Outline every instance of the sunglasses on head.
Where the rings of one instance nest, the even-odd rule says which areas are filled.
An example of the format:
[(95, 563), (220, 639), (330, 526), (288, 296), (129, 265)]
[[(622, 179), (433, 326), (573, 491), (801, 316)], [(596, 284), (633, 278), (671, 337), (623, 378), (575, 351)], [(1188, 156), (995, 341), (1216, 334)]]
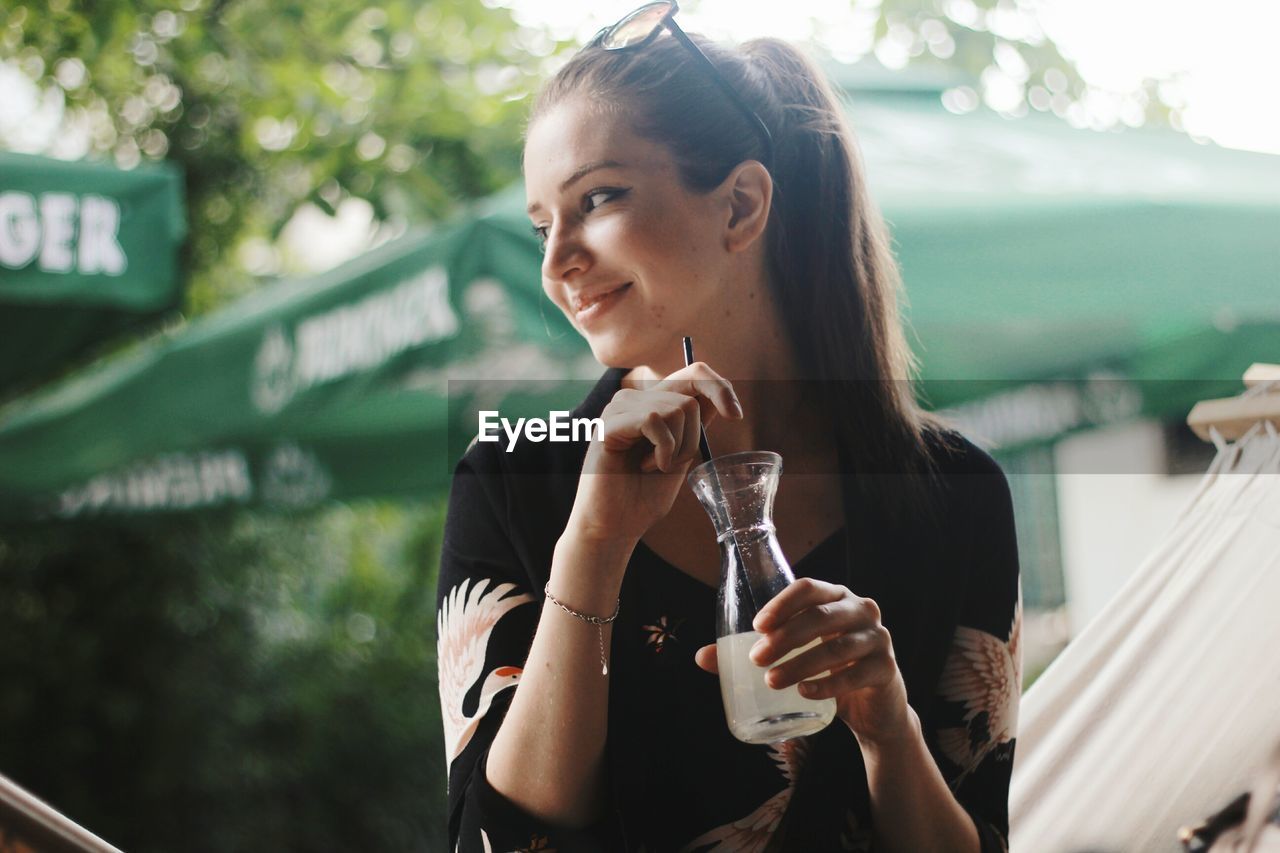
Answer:
[(662, 0), (643, 5), (625, 16), (616, 23), (601, 30), (587, 46), (611, 51), (643, 48), (650, 43), (665, 29), (690, 52), (698, 66), (702, 68), (722, 91), (748, 119), (759, 135), (764, 147), (766, 168), (771, 167), (773, 158), (773, 142), (771, 134), (761, 117), (746, 102), (703, 52), (674, 21), (673, 17), (679, 8), (675, 0)]

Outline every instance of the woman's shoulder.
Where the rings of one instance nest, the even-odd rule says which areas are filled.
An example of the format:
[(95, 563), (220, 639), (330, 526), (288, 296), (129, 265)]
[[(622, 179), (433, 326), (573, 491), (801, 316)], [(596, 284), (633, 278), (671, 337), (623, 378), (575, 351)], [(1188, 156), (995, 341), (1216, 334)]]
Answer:
[(993, 456), (961, 433), (951, 428), (934, 428), (925, 433), (925, 442), (933, 467), (936, 495), (940, 497), (944, 517), (963, 528), (971, 535), (990, 530), (991, 525), (1008, 526), (1013, 516), (1012, 496), (1007, 476)]
[(935, 470), (945, 476), (974, 475), (993, 475), (1003, 478), (1004, 474), (997, 461), (986, 451), (954, 428), (943, 426), (933, 426), (926, 429), (923, 434), (924, 445)]

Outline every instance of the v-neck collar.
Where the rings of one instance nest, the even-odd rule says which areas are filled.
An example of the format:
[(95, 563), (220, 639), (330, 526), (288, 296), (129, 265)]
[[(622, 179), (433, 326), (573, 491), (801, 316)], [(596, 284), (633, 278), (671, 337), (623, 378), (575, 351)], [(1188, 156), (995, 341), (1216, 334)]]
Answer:
[[(788, 562), (795, 577), (809, 576), (799, 571), (801, 566), (808, 566), (815, 558), (839, 543), (845, 542), (847, 527), (842, 525), (826, 537), (797, 560)], [(715, 592), (718, 588), (709, 585), (668, 561), (647, 545), (641, 539), (637, 545), (637, 550), (643, 549), (648, 558), (658, 563), (674, 574), (680, 575), (698, 587), (709, 592)], [(847, 558), (847, 541), (845, 550)]]
[[(830, 548), (836, 542), (843, 542), (844, 562), (843, 583), (851, 582), (853, 568), (849, 543), (850, 531), (854, 529), (857, 523), (856, 503), (859, 496), (853, 485), (849, 465), (849, 458), (842, 442), (837, 441), (837, 445), (842, 496), (844, 524), (791, 565), (793, 573), (798, 577), (797, 567), (807, 564), (811, 556), (820, 551)], [(598, 415), (622, 386), (622, 380), (634, 368), (622, 367), (609, 367), (577, 410)], [(716, 591), (712, 587), (668, 562), (640, 540), (636, 549), (643, 549), (650, 558), (704, 590)]]

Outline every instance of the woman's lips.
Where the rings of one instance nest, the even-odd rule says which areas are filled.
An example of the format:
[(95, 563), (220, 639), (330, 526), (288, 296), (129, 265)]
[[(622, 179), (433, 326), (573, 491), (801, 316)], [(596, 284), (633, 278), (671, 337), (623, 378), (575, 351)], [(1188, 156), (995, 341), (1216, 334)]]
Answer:
[(580, 301), (574, 315), (579, 322), (585, 322), (601, 315), (616, 303), (629, 290), (631, 283), (629, 282), (615, 289), (591, 298)]

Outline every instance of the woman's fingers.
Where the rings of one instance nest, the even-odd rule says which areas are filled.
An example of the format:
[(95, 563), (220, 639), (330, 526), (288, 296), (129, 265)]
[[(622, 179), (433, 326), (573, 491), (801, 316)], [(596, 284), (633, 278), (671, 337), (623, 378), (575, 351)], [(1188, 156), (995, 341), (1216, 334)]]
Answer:
[(821, 675), (840, 672), (852, 665), (859, 665), (863, 662), (883, 655), (888, 649), (887, 636), (881, 636), (882, 629), (870, 628), (865, 630), (842, 634), (820, 643), (801, 654), (773, 666), (766, 675), (766, 685), (780, 689)]
[(604, 425), (604, 444), (606, 449), (613, 452), (621, 452), (629, 449), (642, 441), (646, 441), (654, 447), (658, 459), (668, 458), (675, 455), (677, 450), (677, 436), (683, 436), (683, 423), (677, 423), (675, 431), (667, 422), (670, 417), (678, 421), (684, 417), (682, 412), (672, 415), (670, 404), (663, 402), (656, 406), (633, 406), (611, 403), (602, 414)]
[(676, 392), (691, 397), (702, 398), (709, 402), (717, 413), (727, 418), (738, 419), (742, 418), (742, 409), (730, 382), (718, 374), (703, 362), (695, 362), (669, 375), (655, 386), (655, 390)]
[(699, 403), (695, 398), (668, 392), (654, 392), (656, 396), (651, 402), (654, 411), (660, 412), (675, 440), (675, 447), (671, 456), (661, 468), (664, 472), (668, 472), (697, 456), (698, 437), (702, 421)]
[(718, 414), (733, 418), (742, 418), (742, 410), (730, 383), (701, 362), (696, 362), (647, 389), (620, 389), (602, 413), (604, 424), (604, 450), (613, 453), (621, 453), (645, 442), (652, 447), (652, 453), (641, 453), (640, 468), (643, 472), (660, 471), (667, 474), (698, 458), (701, 427)]
[(798, 686), (802, 695), (811, 699), (820, 699), (836, 697), (855, 691), (871, 687), (879, 687), (892, 682), (898, 667), (892, 658), (882, 655), (878, 655), (861, 659), (854, 664), (829, 676), (805, 681)]
[[(772, 667), (766, 677), (768, 686), (782, 688), (827, 673), (837, 674), (850, 666), (881, 657), (892, 661), (892, 642), (881, 621), (879, 608), (873, 600), (856, 596), (844, 586), (802, 577), (761, 608), (753, 625), (763, 635), (749, 651), (749, 658), (759, 666)], [(816, 640), (824, 641), (806, 650)]]
[(671, 472), (698, 455), (698, 441), (702, 419), (698, 399), (671, 392), (640, 392), (620, 399), (610, 405), (604, 416), (606, 449), (617, 452), (628, 449), (643, 439), (653, 446), (653, 454), (641, 463), (641, 470)]
[[(896, 666), (890, 655), (884, 653), (885, 643), (873, 630), (834, 638), (765, 672), (765, 682), (770, 688), (781, 689), (802, 682), (801, 691), (812, 698), (823, 698), (863, 687), (881, 684), (891, 678)], [(702, 670), (719, 675), (717, 645), (704, 645), (695, 652), (695, 662)], [(804, 685), (817, 685), (812, 690)]]
[(772, 630), (765, 632), (750, 651), (750, 659), (758, 665), (769, 666), (795, 650), (802, 648), (819, 639), (824, 640), (874, 627), (877, 623), (868, 607), (863, 604), (864, 600), (850, 594), (847, 598), (841, 598), (831, 602), (817, 604), (800, 612)]
[(674, 459), (680, 452), (680, 442), (683, 435), (683, 425), (672, 422), (682, 420), (682, 416), (677, 409), (676, 412), (666, 412), (650, 411), (644, 418), (640, 432), (654, 445), (654, 459), (659, 470), (666, 472), (670, 470)]
[(768, 633), (783, 625), (803, 611), (816, 607), (821, 611), (833, 609), (828, 606), (846, 599), (866, 609), (866, 615), (876, 621), (880, 620), (880, 611), (873, 600), (854, 596), (845, 586), (805, 577), (797, 580), (764, 605), (753, 620), (753, 629), (763, 633)]
[(681, 437), (681, 450), (679, 455), (681, 463), (696, 459), (699, 455), (699, 442), (702, 426), (702, 419), (699, 402), (695, 398), (685, 397), (682, 405), (683, 423), (683, 433)]

